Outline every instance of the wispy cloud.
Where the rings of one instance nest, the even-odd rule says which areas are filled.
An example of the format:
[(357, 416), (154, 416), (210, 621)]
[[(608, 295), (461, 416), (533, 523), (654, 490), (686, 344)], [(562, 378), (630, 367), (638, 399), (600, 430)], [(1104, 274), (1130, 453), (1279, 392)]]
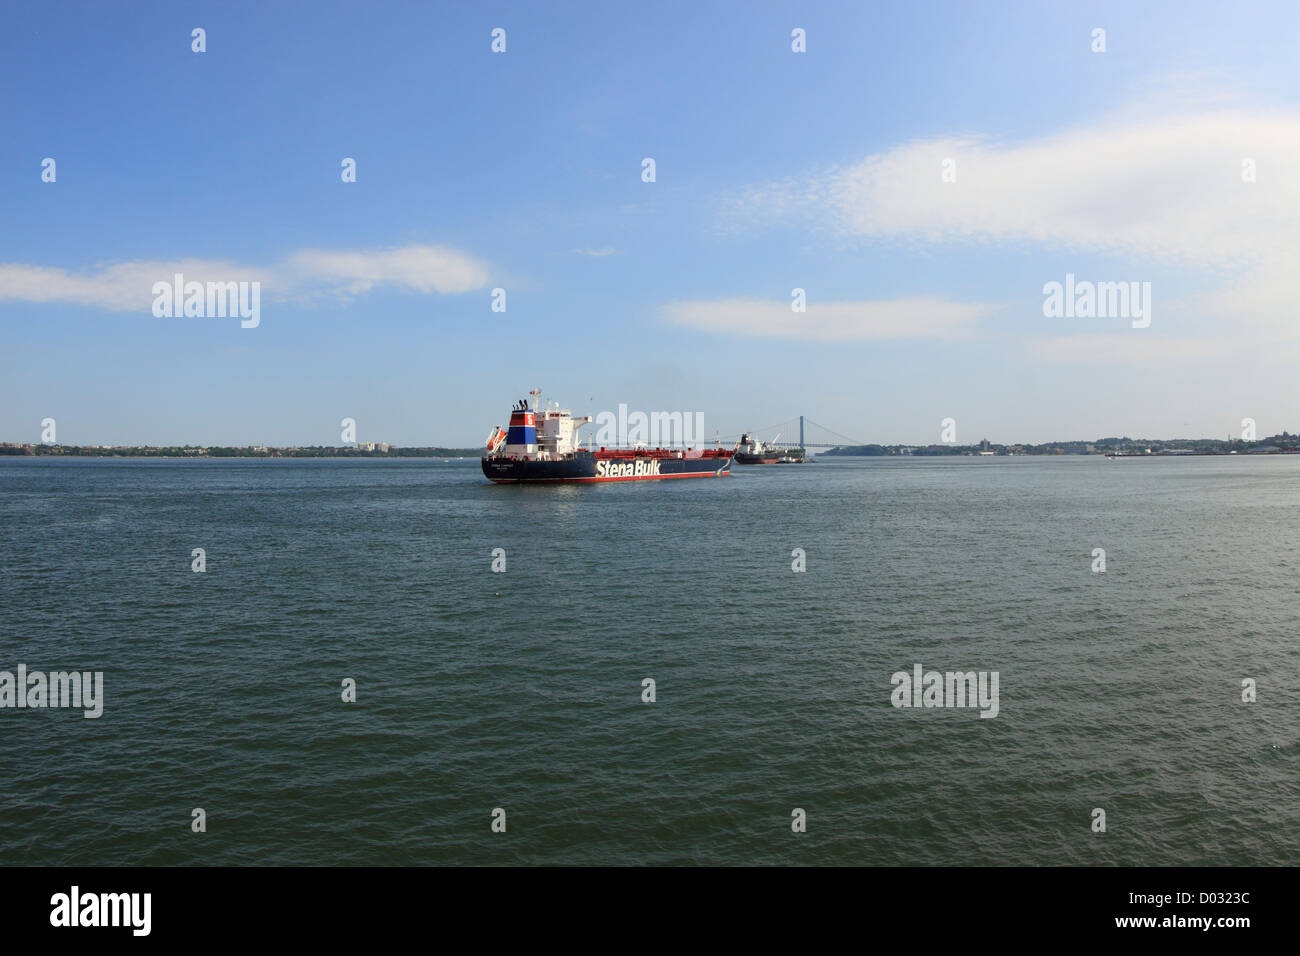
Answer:
[[(1085, 334), (1021, 340), (1034, 359), (1056, 361), (1183, 363), (1243, 352), (1259, 355), (1300, 346), (1294, 303), (1300, 294), (1293, 265), (1300, 252), (1300, 178), (1291, 173), (1300, 149), (1300, 111), (1250, 111), (1221, 101), (1198, 113), (1189, 101), (1165, 99), (1160, 103), (1137, 104), (1124, 112), (1018, 142), (1001, 143), (984, 136), (951, 136), (903, 143), (853, 163), (814, 171), (782, 181), (749, 185), (727, 199), (723, 220), (734, 227), (794, 226), (835, 239), (899, 243), (917, 247), (1003, 246), (1126, 256), (1132, 263), (1186, 268), (1198, 277), (1214, 274), (1224, 283), (1218, 289), (1161, 303), (1163, 331)], [(1117, 278), (1130, 279), (1131, 265)]]
[(141, 260), (105, 265), (79, 272), (56, 267), (16, 263), (0, 263), (0, 301), (65, 302), (118, 311), (149, 309), (153, 296), (151, 290), (156, 281), (170, 282), (174, 273), (182, 273), (187, 282), (260, 281), (266, 295), (283, 298), (332, 295), (346, 300), (384, 286), (420, 294), (460, 294), (484, 287), (489, 282), (489, 267), (474, 257), (443, 246), (410, 245), (386, 250), (366, 251), (302, 250), (273, 265), (254, 265), (205, 259)]
[(810, 303), (804, 313), (793, 312), (790, 302), (748, 299), (702, 300), (673, 302), (663, 308), (664, 318), (671, 323), (704, 331), (738, 336), (825, 342), (866, 341), (888, 339), (957, 339), (968, 333), (975, 322), (992, 311), (989, 306), (923, 297), (911, 299)]
[[(1156, 260), (1227, 269), (1251, 265), (1300, 248), (1300, 177), (1293, 176), (1294, 157), (1300, 154), (1300, 113), (1223, 110), (1208, 113), (1158, 116), (1133, 114), (1074, 126), (1053, 134), (1006, 145), (983, 137), (955, 137), (909, 142), (853, 163), (778, 182), (752, 185), (731, 196), (726, 209), (732, 222), (795, 222), (829, 229), (837, 235), (924, 243), (1041, 243), (1067, 249), (1122, 253)], [(1243, 162), (1253, 160), (1255, 182), (1243, 182)], [(948, 160), (956, 180), (946, 183), (942, 175)]]
[(583, 249), (574, 249), (572, 253), (590, 257), (604, 257), (617, 254), (618, 250), (611, 248), (585, 248)]
[(315, 286), (327, 292), (359, 294), (385, 284), (417, 293), (460, 294), (485, 286), (490, 278), (486, 264), (468, 255), (446, 247), (426, 245), (410, 245), (385, 251), (371, 252), (336, 252), (309, 250), (297, 252), (286, 263), (285, 276), (300, 286)]

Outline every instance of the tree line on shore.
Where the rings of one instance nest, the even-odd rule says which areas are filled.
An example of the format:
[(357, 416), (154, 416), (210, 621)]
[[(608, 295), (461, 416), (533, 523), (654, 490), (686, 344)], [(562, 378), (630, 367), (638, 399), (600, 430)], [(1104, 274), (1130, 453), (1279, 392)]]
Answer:
[(426, 458), (479, 457), (482, 449), (431, 447), (390, 447), (387, 451), (369, 450), (346, 446), (337, 447), (317, 446), (281, 448), (258, 446), (245, 447), (225, 446), (80, 446), (49, 444), (10, 444), (0, 445), (0, 455), (87, 457), (160, 457), (193, 458)]
[(1039, 444), (1009, 444), (983, 443), (974, 445), (934, 444), (924, 446), (874, 444), (837, 447), (820, 454), (835, 456), (952, 456), (987, 454), (1004, 455), (1139, 455), (1153, 454), (1214, 455), (1261, 453), (1300, 453), (1300, 435), (1291, 435), (1284, 431), (1278, 435), (1256, 440), (1198, 439), (1134, 439), (1126, 437), (1115, 437), (1086, 441), (1051, 442)]

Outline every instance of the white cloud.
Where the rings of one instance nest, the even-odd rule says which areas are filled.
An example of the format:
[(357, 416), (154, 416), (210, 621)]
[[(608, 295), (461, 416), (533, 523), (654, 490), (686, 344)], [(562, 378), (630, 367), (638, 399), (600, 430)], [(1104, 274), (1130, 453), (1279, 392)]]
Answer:
[(420, 293), (459, 294), (483, 287), (488, 281), (488, 269), (484, 264), (467, 255), (445, 247), (413, 245), (380, 252), (334, 252), (310, 250), (295, 253), (288, 262), (288, 273), (295, 274), (301, 286), (322, 285), (330, 291), (367, 292), (377, 285), (391, 285)]
[[(1054, 134), (1007, 145), (978, 137), (952, 137), (905, 143), (850, 165), (782, 182), (748, 187), (730, 200), (731, 215), (744, 219), (812, 221), (842, 235), (930, 243), (1044, 243), (1068, 249), (1119, 253), (1222, 270), (1246, 266), (1300, 249), (1300, 177), (1293, 176), (1294, 158), (1300, 154), (1300, 113), (1224, 111), (1166, 116), (1134, 115), (1073, 126)], [(956, 181), (944, 182), (941, 175), (945, 159), (955, 160)], [(1256, 182), (1242, 182), (1243, 160), (1254, 160)]]
[(583, 249), (574, 249), (572, 253), (590, 257), (604, 257), (617, 254), (618, 250), (611, 248), (585, 248)]
[[(903, 143), (853, 163), (778, 182), (749, 186), (731, 197), (726, 219), (738, 226), (793, 224), (836, 237), (924, 246), (999, 245), (1121, 255), (1131, 261), (1115, 279), (1143, 278), (1142, 264), (1184, 267), (1199, 277), (1217, 276), (1222, 286), (1161, 307), (1162, 334), (1075, 335), (1031, 340), (1025, 346), (1038, 359), (1154, 363), (1195, 361), (1244, 350), (1294, 353), (1300, 342), (1300, 323), (1295, 304), (1300, 297), (1294, 264), (1300, 253), (1300, 178), (1294, 175), (1295, 157), (1300, 155), (1300, 112), (1247, 110), (1217, 101), (1213, 109), (1196, 112), (1190, 100), (1164, 100), (1103, 119), (1070, 125), (1054, 133), (1007, 144), (978, 136), (953, 136)], [(954, 161), (955, 182), (944, 182), (945, 159)], [(1254, 182), (1242, 178), (1249, 159)]]
[(169, 281), (176, 272), (183, 273), (188, 281), (213, 281), (266, 280), (264, 271), (225, 262), (192, 259), (169, 262), (136, 261), (103, 266), (87, 272), (75, 273), (60, 268), (11, 263), (0, 264), (0, 300), (19, 300), (31, 302), (65, 302), (113, 310), (149, 309), (153, 298), (151, 291), (154, 282)]
[(793, 313), (790, 302), (742, 299), (679, 301), (664, 306), (664, 318), (675, 324), (703, 331), (751, 337), (827, 342), (866, 341), (888, 339), (953, 339), (962, 337), (977, 320), (991, 311), (988, 306), (924, 297), (908, 299), (817, 303), (808, 303), (806, 313)]
[(0, 263), (0, 301), (65, 302), (119, 311), (148, 310), (153, 300), (152, 285), (160, 281), (170, 282), (175, 273), (183, 274), (187, 282), (260, 281), (265, 295), (283, 298), (327, 294), (347, 298), (384, 286), (424, 294), (458, 294), (484, 287), (490, 279), (487, 265), (468, 255), (442, 246), (412, 245), (387, 250), (347, 252), (303, 250), (272, 266), (255, 266), (215, 260), (187, 259), (170, 261), (142, 260), (101, 266), (79, 273), (60, 268), (16, 263)]

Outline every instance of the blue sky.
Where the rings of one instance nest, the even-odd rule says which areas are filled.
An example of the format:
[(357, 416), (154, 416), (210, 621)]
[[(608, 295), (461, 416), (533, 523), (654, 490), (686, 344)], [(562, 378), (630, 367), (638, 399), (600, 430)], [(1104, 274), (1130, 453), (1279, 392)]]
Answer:
[[(937, 442), (941, 418), (956, 418), (959, 441), (1227, 435), (1253, 416), (1262, 435), (1300, 428), (1294, 266), (1300, 247), (1300, 126), (1294, 48), (1300, 11), (1294, 4), (708, 4), (147, 4), (11, 5), (0, 14), (0, 348), (0, 441), (38, 441), (43, 417), (55, 418), (62, 443), (338, 444), (340, 418), (355, 417), (359, 440), (477, 446), (517, 397), (536, 385), (581, 413), (617, 408), (703, 412), (708, 431), (732, 434), (803, 414), (862, 441)], [(180, 262), (189, 277), (261, 281), (261, 321), (153, 316), (151, 286)], [(1046, 318), (1043, 286), (1070, 273), (1084, 280), (1151, 282), (1152, 324), (1139, 330), (1125, 318)], [(340, 181), (342, 158), (357, 160), (357, 183)], [(789, 310), (794, 287), (807, 291), (807, 313)], [(507, 312), (491, 311), (492, 288), (506, 289)], [(192, 28), (206, 29), (206, 53), (191, 51)], [(793, 28), (806, 30), (807, 53), (791, 52)], [(490, 51), (494, 27), (506, 30), (506, 53)], [(642, 158), (655, 158), (656, 182), (642, 182)], [(56, 182), (41, 182), (43, 158), (56, 160)], [(955, 160), (956, 182), (941, 182), (943, 160)], [(1091, 50), (1096, 27), (1106, 30), (1106, 52)]]

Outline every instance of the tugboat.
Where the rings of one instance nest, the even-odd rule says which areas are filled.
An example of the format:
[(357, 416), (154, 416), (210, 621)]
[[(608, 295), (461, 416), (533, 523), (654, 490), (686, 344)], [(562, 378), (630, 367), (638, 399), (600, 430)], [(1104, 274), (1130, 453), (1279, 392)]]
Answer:
[(495, 483), (537, 483), (550, 482), (579, 483), (679, 478), (729, 476), (734, 452), (723, 448), (653, 448), (611, 449), (604, 447), (582, 449), (577, 443), (577, 431), (594, 420), (589, 416), (574, 418), (569, 411), (548, 401), (543, 409), (535, 408), (537, 391), (533, 391), (533, 405), (523, 398), (512, 407), (508, 430), (496, 426), (489, 436), (481, 463), (484, 475)]
[(765, 443), (745, 432), (735, 453), (735, 461), (739, 464), (751, 465), (758, 464), (803, 463), (805, 459), (805, 449), (800, 447), (786, 448), (777, 448), (774, 443), (781, 436), (776, 435), (771, 443)]

